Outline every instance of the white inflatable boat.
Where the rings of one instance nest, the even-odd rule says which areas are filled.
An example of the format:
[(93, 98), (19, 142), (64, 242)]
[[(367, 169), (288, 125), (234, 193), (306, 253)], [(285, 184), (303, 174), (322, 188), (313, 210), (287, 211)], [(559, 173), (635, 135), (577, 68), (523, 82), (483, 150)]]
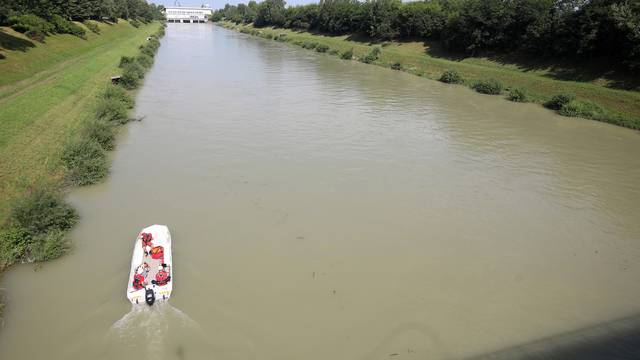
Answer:
[(134, 304), (141, 304), (146, 302), (150, 307), (156, 301), (168, 300), (171, 296), (173, 279), (172, 266), (171, 236), (168, 227), (163, 225), (152, 225), (142, 230), (138, 235), (135, 242), (127, 290), (127, 298)]

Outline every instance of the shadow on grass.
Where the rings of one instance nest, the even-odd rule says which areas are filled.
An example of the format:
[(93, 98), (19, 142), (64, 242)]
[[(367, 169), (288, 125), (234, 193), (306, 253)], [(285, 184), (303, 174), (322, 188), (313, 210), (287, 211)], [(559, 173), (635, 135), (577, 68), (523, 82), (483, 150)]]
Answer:
[(16, 37), (6, 33), (3, 29), (0, 29), (0, 47), (7, 50), (21, 51), (24, 52), (31, 48), (35, 47), (35, 44), (31, 41)]
[(465, 59), (471, 57), (461, 52), (454, 52), (446, 49), (444, 45), (439, 41), (423, 40), (425, 48), (425, 53), (430, 56), (436, 58), (440, 58), (452, 61), (461, 61)]
[[(582, 82), (588, 83), (598, 81), (603, 81), (606, 87), (627, 90), (640, 90), (640, 76), (631, 74), (625, 69), (620, 66), (611, 66), (619, 62), (606, 58), (584, 60), (576, 59), (556, 59), (523, 53), (514, 52), (512, 53), (485, 53), (479, 56), (501, 65), (510, 65), (515, 66), (523, 72), (538, 71), (545, 72), (539, 75), (556, 80)], [(425, 41), (426, 54), (433, 57), (455, 61), (459, 61), (473, 57), (460, 53), (449, 52), (439, 41)]]
[(346, 39), (346, 40), (365, 44), (370, 45), (378, 44), (382, 43), (382, 41), (370, 38), (366, 34), (360, 33), (356, 33), (352, 34), (349, 34)]
[[(461, 52), (454, 52), (445, 48), (442, 42), (417, 38), (410, 38), (406, 39), (394, 39), (395, 43), (423, 42), (428, 56), (459, 62), (465, 59), (475, 57), (483, 57), (497, 64), (514, 66), (524, 73), (532, 71), (540, 71), (539, 76), (557, 80), (590, 83), (596, 82), (605, 87), (616, 89), (640, 91), (640, 75), (633, 75), (620, 66), (611, 66), (618, 62), (605, 58), (584, 60), (576, 59), (556, 59), (517, 52), (509, 53), (486, 53), (475, 56), (470, 56)], [(291, 28), (287, 30), (302, 34), (308, 34), (332, 37), (346, 36), (345, 40), (360, 43), (364, 45), (379, 45), (383, 47), (391, 42), (378, 39), (373, 39), (361, 32), (343, 35), (325, 33), (309, 29)]]
[(580, 59), (561, 59), (539, 58), (528, 54), (499, 54), (490, 56), (489, 59), (504, 64), (512, 64), (517, 66), (525, 71), (542, 70), (546, 71), (545, 77), (557, 80), (583, 82), (593, 82), (599, 80), (606, 82), (606, 87), (617, 89), (630, 90), (640, 90), (640, 76), (636, 75), (630, 74), (628, 70), (619, 65), (619, 62), (608, 58), (594, 58), (586, 60)]

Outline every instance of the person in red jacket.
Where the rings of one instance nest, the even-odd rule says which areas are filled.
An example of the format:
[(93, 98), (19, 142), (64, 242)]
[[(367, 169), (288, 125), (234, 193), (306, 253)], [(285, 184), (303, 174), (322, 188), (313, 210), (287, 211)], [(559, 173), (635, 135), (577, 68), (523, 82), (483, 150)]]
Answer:
[(144, 288), (144, 283), (145, 279), (143, 275), (142, 277), (142, 274), (135, 273), (134, 276), (133, 282), (132, 284), (134, 289), (137, 290)]
[(165, 264), (163, 263), (159, 268), (158, 272), (156, 273), (155, 280), (152, 280), (152, 284), (156, 285), (161, 286), (165, 285), (170, 281), (171, 277), (169, 274), (169, 267)]
[(153, 245), (152, 241), (153, 237), (151, 233), (141, 233), (140, 235), (141, 243), (145, 256), (149, 256), (149, 253)]
[(149, 266), (145, 261), (142, 265), (138, 266), (134, 275), (133, 283), (132, 284), (135, 290), (137, 290), (141, 289), (145, 287), (145, 279), (148, 275), (150, 268)]

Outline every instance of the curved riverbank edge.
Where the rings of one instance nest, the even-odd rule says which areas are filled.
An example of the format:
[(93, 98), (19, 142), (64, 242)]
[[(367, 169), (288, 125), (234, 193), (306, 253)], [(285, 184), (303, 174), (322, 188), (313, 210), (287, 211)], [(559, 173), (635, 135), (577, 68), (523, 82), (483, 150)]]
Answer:
[[(256, 28), (251, 24), (238, 24), (224, 20), (213, 23), (224, 28), (263, 38), (291, 44), (321, 53), (337, 56), (346, 61), (354, 60), (409, 73), (414, 75), (444, 82), (466, 86), (484, 94), (504, 96), (508, 100), (516, 102), (528, 102), (540, 104), (564, 116), (595, 120), (633, 129), (640, 130), (640, 92), (609, 88), (592, 83), (556, 80), (507, 67), (485, 66), (432, 57), (426, 54), (422, 46), (417, 50), (405, 43), (389, 42), (378, 44), (351, 40), (349, 36), (331, 36), (303, 31), (269, 27)], [(448, 74), (458, 75), (452, 79)]]
[[(162, 22), (152, 22), (144, 36), (147, 40), (139, 45), (137, 54), (118, 53), (120, 60), (121, 76), (110, 79), (100, 80), (88, 103), (78, 104), (83, 109), (77, 109), (82, 119), (78, 124), (66, 124), (60, 125), (67, 130), (70, 126), (73, 131), (66, 131), (61, 152), (49, 155), (61, 158), (54, 161), (57, 165), (51, 175), (26, 185), (23, 192), (12, 197), (10, 203), (6, 220), (2, 224), (0, 231), (0, 275), (12, 265), (18, 263), (43, 262), (60, 257), (70, 249), (68, 233), (79, 220), (79, 216), (74, 208), (64, 200), (64, 196), (72, 187), (90, 185), (104, 180), (108, 175), (110, 163), (108, 152), (114, 150), (119, 128), (131, 120), (129, 113), (134, 106), (135, 89), (141, 84), (145, 74), (153, 64), (153, 59), (160, 45), (159, 39), (164, 36), (166, 25)], [(5, 306), (0, 292), (0, 319)], [(64, 124), (66, 114), (55, 114)], [(77, 86), (80, 91), (80, 85), (74, 83), (67, 86)], [(103, 79), (103, 74), (94, 74)]]

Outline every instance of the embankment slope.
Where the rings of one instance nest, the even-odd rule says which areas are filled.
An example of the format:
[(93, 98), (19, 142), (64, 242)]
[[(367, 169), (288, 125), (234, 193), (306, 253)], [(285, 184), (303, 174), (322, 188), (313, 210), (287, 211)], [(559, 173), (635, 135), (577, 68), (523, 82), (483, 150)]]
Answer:
[(83, 122), (93, 117), (98, 93), (108, 84), (110, 76), (121, 73), (117, 63), (122, 55), (133, 56), (148, 36), (159, 29), (161, 23), (153, 22), (136, 28), (126, 21), (122, 20), (114, 24), (99, 23), (100, 35), (87, 31), (87, 40), (69, 35), (53, 35), (46, 38), (44, 43), (37, 43), (8, 28), (0, 28), (0, 150), (0, 224), (7, 219), (10, 201), (22, 194), (36, 183), (55, 183), (60, 181), (64, 174), (60, 158), (64, 144), (80, 127)]

